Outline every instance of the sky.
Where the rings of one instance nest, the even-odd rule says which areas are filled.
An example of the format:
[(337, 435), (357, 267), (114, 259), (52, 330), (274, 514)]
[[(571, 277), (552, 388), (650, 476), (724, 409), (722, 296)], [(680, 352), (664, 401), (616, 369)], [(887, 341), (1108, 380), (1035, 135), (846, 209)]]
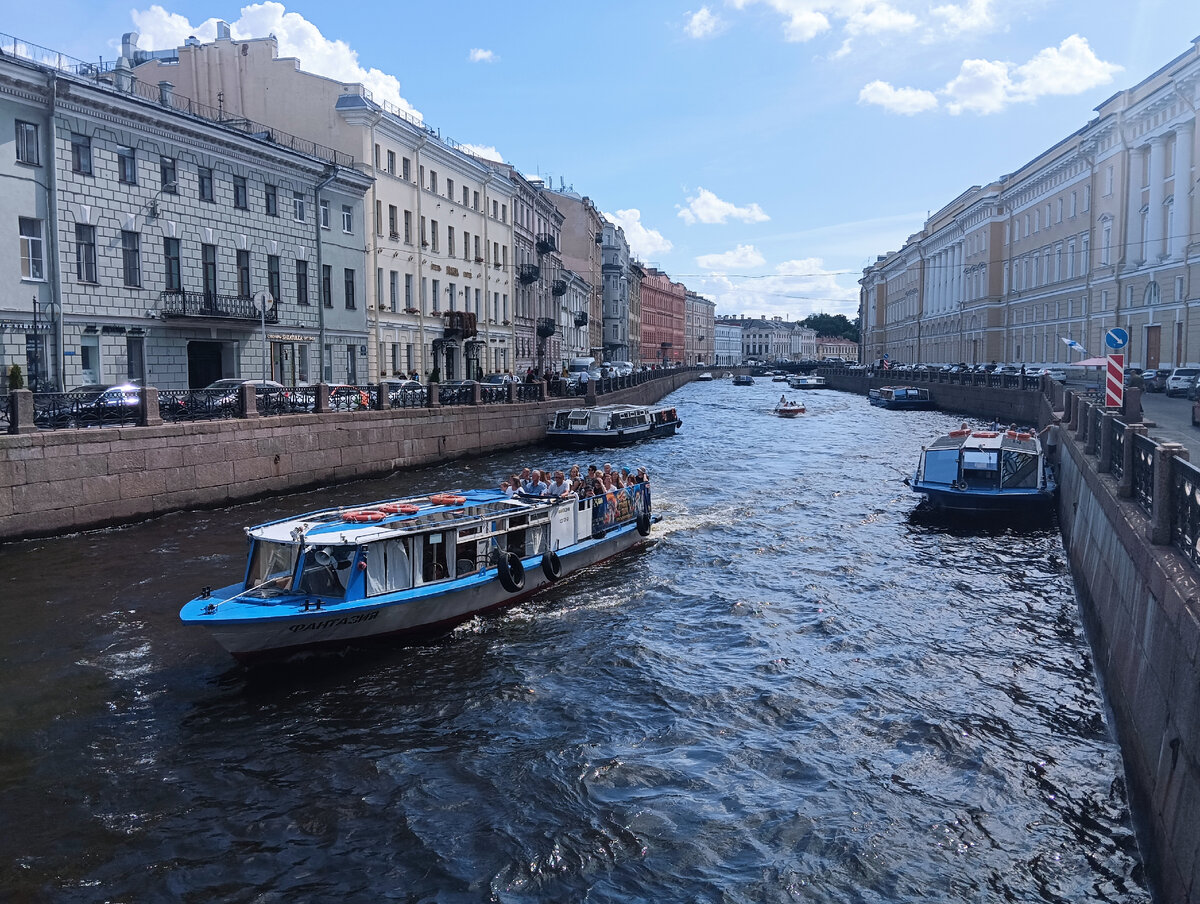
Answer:
[(801, 319), (813, 313), (857, 315), (859, 279), (879, 255), (898, 250), (932, 213), (968, 189), (1012, 172), (1095, 117), (1094, 107), (1188, 51), (1200, 32), (1198, 0), (811, 0), (610, 0), (606, 4), (534, 0), (502, 6), (477, 1), (334, 4), (324, 0), (255, 3), (179, 2), (140, 5), (112, 0), (47, 0), (10, 7), (0, 27), (11, 36), (86, 60), (116, 58), (123, 32), (137, 31), (142, 49), (167, 49), (191, 35), (211, 41), (219, 18), (229, 23), (235, 40), (276, 35), (282, 55), (299, 57), (302, 69), (367, 85), (374, 95), (410, 110), (443, 136), (590, 198), (609, 219), (622, 226), (635, 257), (716, 302), (717, 313)]

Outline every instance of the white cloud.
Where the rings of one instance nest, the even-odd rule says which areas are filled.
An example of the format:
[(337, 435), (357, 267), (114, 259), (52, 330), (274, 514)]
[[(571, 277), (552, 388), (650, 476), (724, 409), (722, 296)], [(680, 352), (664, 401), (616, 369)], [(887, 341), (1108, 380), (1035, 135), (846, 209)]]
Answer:
[(852, 319), (858, 314), (858, 286), (853, 283), (856, 273), (843, 277), (852, 283), (843, 287), (838, 281), (839, 274), (826, 269), (820, 257), (786, 261), (776, 266), (773, 273), (759, 278), (740, 278), (735, 275), (714, 274), (710, 276), (687, 278), (688, 289), (715, 300), (718, 314), (744, 314), (748, 316), (777, 316), (792, 320), (799, 320), (813, 313), (843, 314)]
[(711, 37), (724, 27), (724, 23), (718, 16), (714, 15), (708, 7), (705, 6), (695, 13), (689, 13), (687, 22), (684, 28), (686, 34), (690, 37), (700, 39)]
[(956, 115), (967, 112), (985, 115), (1001, 112), (1013, 104), (1033, 102), (1045, 95), (1074, 95), (1111, 82), (1122, 67), (1100, 60), (1081, 36), (1072, 34), (1057, 46), (1041, 50), (1028, 62), (1017, 66), (1009, 62), (977, 59), (964, 60), (957, 75), (937, 92), (913, 88), (896, 88), (883, 81), (873, 81), (860, 91), (859, 102), (879, 105), (894, 112), (910, 115), (935, 109), (942, 105), (950, 113)]
[(897, 33), (906, 33), (915, 30), (919, 23), (915, 15), (898, 9), (887, 3), (877, 3), (852, 11), (847, 19), (845, 31), (851, 35)]
[(480, 158), (497, 162), (504, 162), (504, 158), (494, 146), (484, 146), (464, 143), (458, 145), (458, 148), (464, 152)]
[(971, 32), (981, 32), (989, 30), (995, 25), (992, 13), (992, 0), (969, 0), (965, 5), (948, 5), (933, 7), (931, 12), (935, 18), (942, 20), (944, 31), (951, 36)]
[(678, 208), (678, 216), (690, 225), (700, 222), (706, 224), (720, 224), (731, 218), (748, 223), (762, 222), (771, 219), (756, 202), (744, 207), (740, 207), (719, 198), (712, 192), (703, 188), (699, 188), (696, 196), (688, 198), (687, 206)]
[(650, 229), (641, 223), (640, 209), (632, 208), (609, 213), (605, 211), (604, 216), (616, 225), (621, 227), (632, 252), (640, 260), (648, 262), (660, 255), (669, 252), (673, 247), (672, 243), (656, 230)]
[(707, 270), (722, 270), (745, 269), (761, 266), (766, 262), (762, 254), (751, 245), (739, 245), (734, 249), (725, 253), (701, 255), (696, 258), (697, 266)]
[(906, 115), (912, 115), (938, 107), (938, 99), (932, 92), (911, 88), (896, 88), (885, 82), (876, 80), (863, 87), (859, 95), (859, 102), (881, 106), (893, 112)]
[(472, 48), (469, 52), (468, 58), (470, 62), (479, 62), (490, 63), (497, 62), (499, 58), (493, 51), (479, 48)]
[[(424, 117), (401, 95), (399, 79), (376, 68), (367, 69), (359, 64), (357, 54), (345, 41), (326, 39), (316, 26), (297, 13), (289, 13), (281, 2), (268, 1), (242, 7), (239, 20), (229, 23), (231, 34), (237, 40), (275, 36), (281, 57), (297, 57), (303, 70), (344, 82), (365, 84), (376, 100), (386, 101), (420, 121)], [(215, 40), (217, 19), (211, 18), (193, 26), (185, 16), (166, 11), (162, 6), (155, 4), (145, 10), (132, 10), (131, 15), (140, 35), (139, 47), (146, 49), (167, 49), (179, 46), (191, 35), (205, 41)]]
[(820, 7), (831, 7), (836, 8), (843, 5), (838, 1), (804, 0), (731, 0), (731, 5), (738, 10), (757, 3), (762, 3), (785, 17), (784, 32), (785, 39), (790, 42), (806, 42), (831, 29), (830, 21)]

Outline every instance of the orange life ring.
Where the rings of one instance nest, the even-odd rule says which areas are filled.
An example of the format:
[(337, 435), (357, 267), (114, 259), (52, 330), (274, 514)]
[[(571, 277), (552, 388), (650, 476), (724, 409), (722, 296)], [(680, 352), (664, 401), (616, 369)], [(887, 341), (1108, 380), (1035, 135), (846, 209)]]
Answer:
[(413, 504), (389, 502), (379, 506), (379, 510), (385, 512), (395, 514), (414, 514), (419, 511), (419, 507)]
[(1032, 434), (1028, 433), (1017, 433), (1017, 439), (1023, 441), (1027, 441), (1032, 438)]
[(1010, 438), (1017, 438), (1017, 431), (1009, 429), (1006, 435)]
[(970, 430), (955, 430), (947, 434), (951, 437), (960, 437), (965, 436), (970, 434)]
[(385, 512), (377, 510), (355, 510), (343, 513), (342, 517), (344, 521), (355, 523), (370, 523), (382, 521), (386, 516)]
[(973, 438), (996, 438), (999, 434), (995, 432), (976, 432), (971, 434)]
[(464, 503), (467, 497), (446, 493), (430, 495), (430, 502), (435, 505), (456, 505)]

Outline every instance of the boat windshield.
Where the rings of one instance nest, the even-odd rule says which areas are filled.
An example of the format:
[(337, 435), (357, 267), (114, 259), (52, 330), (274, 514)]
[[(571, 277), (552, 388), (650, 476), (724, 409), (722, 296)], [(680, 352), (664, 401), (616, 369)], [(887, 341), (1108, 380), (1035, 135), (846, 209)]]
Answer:
[(296, 588), (297, 592), (327, 598), (344, 596), (356, 550), (356, 546), (346, 545), (330, 545), (310, 548), (306, 552), (298, 584)]
[(962, 482), (972, 489), (983, 489), (996, 490), (998, 485), (998, 469), (997, 452), (990, 450), (981, 450), (962, 449)]
[(923, 480), (930, 483), (949, 485), (958, 480), (958, 448), (939, 450), (930, 450), (926, 452)]
[(299, 548), (295, 544), (255, 539), (244, 590), (256, 590), (264, 594), (285, 592), (289, 590), (296, 564)]
[(1010, 450), (1003, 450), (1002, 455), (1002, 469), (1001, 484), (1003, 488), (1013, 488), (1034, 489), (1038, 488), (1038, 456), (1034, 454)]

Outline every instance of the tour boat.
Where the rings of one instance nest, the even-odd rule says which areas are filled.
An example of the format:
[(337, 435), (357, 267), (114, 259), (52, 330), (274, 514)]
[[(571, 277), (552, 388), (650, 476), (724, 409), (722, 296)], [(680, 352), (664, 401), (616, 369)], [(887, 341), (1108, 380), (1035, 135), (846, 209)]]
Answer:
[(905, 481), (913, 491), (925, 496), (932, 509), (949, 512), (1027, 513), (1051, 508), (1058, 490), (1054, 474), (1039, 437), (1032, 430), (980, 431), (963, 427), (938, 438), (922, 451), (916, 473)]
[(710, 372), (703, 372), (696, 377), (696, 381), (713, 381), (715, 376)]
[(749, 375), (735, 375), (732, 382), (732, 385), (739, 386), (744, 386), (753, 385), (754, 383), (753, 377)]
[(809, 375), (799, 374), (791, 376), (788, 380), (788, 384), (790, 388), (797, 389), (815, 389), (826, 388), (828, 384), (825, 378), (819, 375)]
[(872, 405), (892, 410), (930, 410), (935, 409), (936, 405), (932, 399), (928, 388), (909, 386), (887, 386), (869, 390), (869, 400)]
[(235, 658), (245, 661), (290, 654), (304, 649), (338, 646), (379, 636), (413, 634), (446, 628), (483, 612), (515, 604), (578, 570), (628, 549), (649, 535), (651, 528), (650, 484), (641, 483), (593, 497), (509, 497), (501, 490), (477, 490), (393, 499), (346, 508), (325, 509), (248, 528), (249, 554), (243, 581), (215, 591), (208, 588), (181, 608), (182, 622), (203, 627)]
[(576, 449), (583, 449), (630, 444), (641, 440), (674, 435), (682, 423), (674, 407), (620, 404), (615, 405), (584, 407), (557, 410), (550, 419), (547, 432), (547, 441), (554, 446)]

